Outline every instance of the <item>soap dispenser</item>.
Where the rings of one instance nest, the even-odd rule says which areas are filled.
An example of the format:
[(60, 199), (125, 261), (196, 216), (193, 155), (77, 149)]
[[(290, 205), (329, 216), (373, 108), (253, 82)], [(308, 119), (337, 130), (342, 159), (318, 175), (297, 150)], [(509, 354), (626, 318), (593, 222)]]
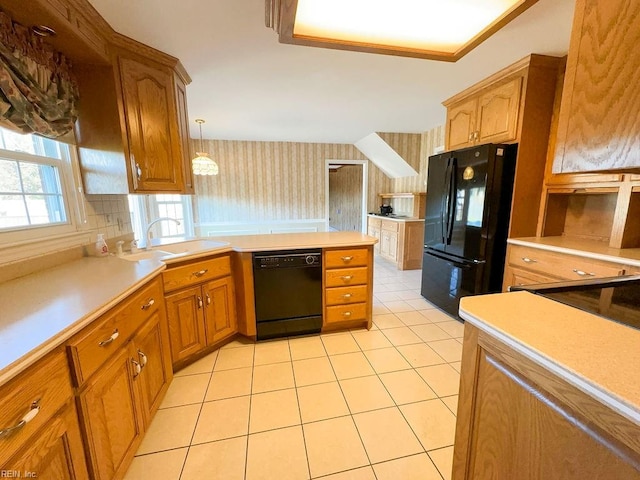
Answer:
[(109, 253), (107, 244), (104, 238), (104, 234), (100, 233), (98, 234), (97, 235), (97, 240), (95, 246), (96, 257), (97, 256), (108, 256)]

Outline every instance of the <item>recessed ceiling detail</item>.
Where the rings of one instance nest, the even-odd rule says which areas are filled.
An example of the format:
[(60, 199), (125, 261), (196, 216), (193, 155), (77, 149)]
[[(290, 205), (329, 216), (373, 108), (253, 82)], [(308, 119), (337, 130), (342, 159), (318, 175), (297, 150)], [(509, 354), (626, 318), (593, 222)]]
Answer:
[(537, 0), (300, 0), (266, 0), (266, 24), (278, 33), (280, 42), (303, 45), (450, 61), (456, 61), (536, 2)]

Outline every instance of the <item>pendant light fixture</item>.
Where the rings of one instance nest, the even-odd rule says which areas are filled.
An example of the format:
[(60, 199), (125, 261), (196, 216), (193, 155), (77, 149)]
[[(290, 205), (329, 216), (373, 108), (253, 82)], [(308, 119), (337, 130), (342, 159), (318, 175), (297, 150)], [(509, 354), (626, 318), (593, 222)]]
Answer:
[(203, 150), (202, 124), (206, 121), (201, 119), (196, 119), (195, 122), (199, 124), (200, 138), (200, 152), (196, 152), (196, 157), (192, 159), (192, 169), (194, 175), (217, 175), (219, 172), (219, 168), (216, 162), (208, 156)]

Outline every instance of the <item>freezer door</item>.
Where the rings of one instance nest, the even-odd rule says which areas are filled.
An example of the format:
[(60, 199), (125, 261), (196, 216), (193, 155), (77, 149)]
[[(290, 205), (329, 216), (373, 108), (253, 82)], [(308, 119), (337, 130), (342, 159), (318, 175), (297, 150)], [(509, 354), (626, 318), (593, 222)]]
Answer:
[(488, 211), (486, 198), (491, 194), (487, 187), (490, 174), (489, 151), (488, 145), (468, 150), (456, 153), (450, 163), (449, 193), (444, 192), (448, 199), (444, 203), (447, 207), (444, 213), (446, 234), (444, 252), (462, 258), (483, 260), (485, 257)]
[(464, 296), (472, 295), (483, 292), (483, 279), (485, 263), (458, 262), (438, 256), (425, 250), (423, 258), (421, 294), (425, 299), (454, 316), (458, 316), (459, 299)]

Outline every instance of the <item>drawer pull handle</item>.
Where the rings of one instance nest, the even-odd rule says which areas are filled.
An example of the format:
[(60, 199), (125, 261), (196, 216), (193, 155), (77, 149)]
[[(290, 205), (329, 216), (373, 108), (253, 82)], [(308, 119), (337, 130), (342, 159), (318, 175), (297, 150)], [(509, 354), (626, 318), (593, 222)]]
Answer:
[(114, 341), (119, 337), (119, 333), (118, 329), (115, 329), (112, 334), (107, 340), (101, 341), (97, 344), (101, 347), (108, 345)]
[(141, 306), (142, 311), (143, 310), (147, 310), (156, 303), (155, 302), (155, 301), (152, 297), (147, 303)]
[(204, 269), (197, 272), (193, 272), (195, 273), (191, 274), (197, 277), (201, 277), (207, 273), (208, 271), (208, 269)]
[(354, 277), (351, 275), (344, 275), (346, 276), (341, 276), (340, 278), (346, 281), (348, 281), (352, 279)]
[(573, 272), (580, 276), (595, 276), (595, 273), (586, 272), (578, 269), (573, 269)]
[(141, 369), (145, 367), (147, 365), (148, 361), (148, 357), (140, 350), (137, 351), (139, 352), (137, 352), (140, 359)]
[(351, 311), (347, 311), (342, 313), (342, 315), (345, 317), (349, 317), (353, 314), (352, 313)]
[(142, 371), (142, 367), (140, 363), (132, 359), (131, 361), (134, 366), (134, 371), (133, 378), (135, 378), (140, 375), (141, 371)]
[(22, 428), (28, 423), (33, 420), (40, 410), (40, 398), (31, 403), (29, 412), (23, 416), (21, 420), (14, 426), (3, 429), (0, 430), (0, 439), (10, 435), (13, 432)]
[(207, 305), (210, 305), (211, 303), (211, 298), (208, 292), (206, 295), (206, 301)]
[(342, 297), (346, 299), (350, 299), (352, 296), (352, 294), (350, 293), (346, 293), (348, 294), (343, 294)]
[(522, 261), (526, 263), (537, 263), (537, 260), (529, 258), (530, 257), (522, 257)]
[(199, 296), (197, 297), (198, 307), (199, 309), (203, 307), (203, 301), (201, 297)]
[(344, 263), (349, 263), (352, 259), (353, 261), (353, 256), (344, 256), (340, 258), (342, 259)]

